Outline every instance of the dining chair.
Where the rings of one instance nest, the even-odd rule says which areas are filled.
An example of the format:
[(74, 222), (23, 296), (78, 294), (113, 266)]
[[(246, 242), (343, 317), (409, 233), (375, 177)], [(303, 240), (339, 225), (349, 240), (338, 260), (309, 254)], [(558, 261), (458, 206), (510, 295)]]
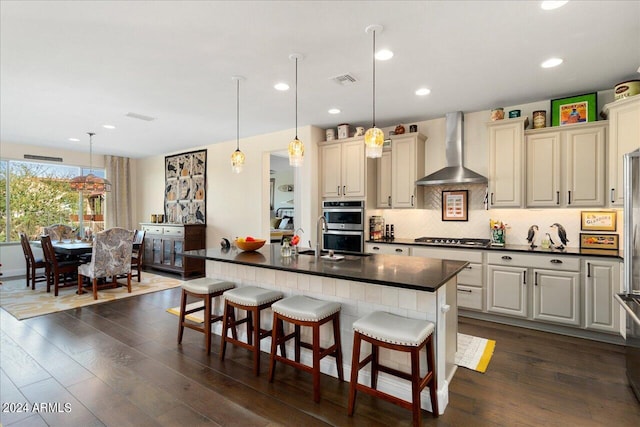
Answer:
[(116, 227), (96, 233), (94, 242), (91, 262), (78, 266), (78, 294), (83, 293), (82, 286), (82, 282), (84, 277), (91, 279), (94, 299), (98, 300), (98, 278), (111, 278), (111, 284), (115, 286), (118, 275), (126, 275), (128, 292), (131, 293), (131, 265), (134, 231), (129, 230), (122, 228)]
[(60, 241), (66, 239), (72, 239), (75, 237), (72, 229), (69, 225), (61, 224), (55, 224), (50, 226), (44, 227), (44, 234), (51, 236), (54, 241)]
[[(26, 264), (26, 285), (28, 288), (30, 283), (32, 290), (35, 290), (35, 286), (36, 282), (42, 282), (47, 280), (46, 271), (46, 261), (42, 258), (35, 258), (28, 238), (25, 233), (21, 232), (19, 234)], [(45, 274), (37, 274), (37, 269), (45, 269)]]
[[(132, 277), (137, 277), (138, 282), (142, 281), (141, 280), (141, 273), (144, 251), (144, 246), (145, 230), (135, 230), (135, 233), (133, 243), (131, 263)], [(134, 268), (136, 272), (133, 273)]]
[[(68, 282), (69, 279), (75, 277), (77, 268), (80, 264), (80, 261), (76, 260), (59, 260), (56, 255), (51, 239), (50, 235), (44, 235), (40, 238), (46, 264), (47, 292), (49, 292), (52, 284), (54, 287), (54, 296), (58, 296), (59, 290), (58, 289), (75, 285), (75, 282)], [(62, 280), (62, 284), (60, 284), (60, 280)]]

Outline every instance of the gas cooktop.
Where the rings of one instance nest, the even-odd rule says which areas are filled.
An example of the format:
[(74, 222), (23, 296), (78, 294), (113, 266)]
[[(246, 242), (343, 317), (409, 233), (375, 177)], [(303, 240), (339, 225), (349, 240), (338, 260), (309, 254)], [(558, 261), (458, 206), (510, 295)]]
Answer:
[(420, 237), (415, 239), (415, 243), (416, 242), (428, 245), (439, 246), (467, 247), (479, 247), (477, 248), (487, 247), (491, 244), (489, 239), (465, 238), (452, 238), (430, 237)]

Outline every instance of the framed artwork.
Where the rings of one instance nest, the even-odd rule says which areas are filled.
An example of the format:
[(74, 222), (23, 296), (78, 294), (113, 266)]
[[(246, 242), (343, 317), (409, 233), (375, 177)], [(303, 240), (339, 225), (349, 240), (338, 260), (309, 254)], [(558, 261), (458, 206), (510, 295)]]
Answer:
[(164, 197), (165, 219), (167, 223), (192, 224), (206, 224), (206, 164), (207, 150), (199, 150), (165, 157), (165, 193)]
[(442, 191), (442, 221), (468, 221), (468, 190), (457, 190), (455, 191)]
[(597, 92), (585, 94), (571, 97), (555, 99), (551, 100), (551, 126), (561, 126), (578, 123), (593, 122), (597, 120), (596, 116), (597, 106)]
[(581, 231), (616, 231), (616, 211), (581, 211)]
[(619, 238), (618, 234), (600, 234), (580, 233), (580, 249), (596, 249), (619, 250)]

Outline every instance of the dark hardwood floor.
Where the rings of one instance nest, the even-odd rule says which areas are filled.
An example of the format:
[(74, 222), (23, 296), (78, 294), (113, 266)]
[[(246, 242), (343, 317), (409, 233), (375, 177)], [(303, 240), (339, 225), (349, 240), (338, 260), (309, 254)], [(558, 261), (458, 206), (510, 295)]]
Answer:
[[(3, 405), (0, 420), (3, 426), (37, 426), (50, 425), (73, 426), (180, 426), (216, 425), (233, 426), (388, 426), (411, 425), (411, 412), (359, 393), (354, 418), (346, 415), (348, 384), (327, 376), (322, 377), (322, 399), (319, 405), (312, 401), (310, 375), (280, 365), (273, 385), (267, 382), (266, 373), (257, 378), (252, 375), (250, 352), (230, 345), (225, 363), (218, 361), (219, 342), (214, 340), (211, 356), (206, 356), (202, 334), (186, 329), (182, 346), (176, 344), (177, 318), (164, 310), (179, 303), (179, 288), (20, 321), (0, 309), (0, 394)], [(623, 347), (480, 321), (460, 318), (460, 332), (497, 340), (496, 350), (486, 375), (460, 368), (450, 385), (450, 401), (445, 414), (434, 420), (428, 412), (423, 413), (423, 425), (455, 426), (640, 426), (640, 405), (626, 383)], [(24, 402), (29, 402), (28, 412), (18, 412)], [(49, 406), (34, 408), (34, 402)], [(263, 367), (267, 366), (267, 357), (263, 354)]]

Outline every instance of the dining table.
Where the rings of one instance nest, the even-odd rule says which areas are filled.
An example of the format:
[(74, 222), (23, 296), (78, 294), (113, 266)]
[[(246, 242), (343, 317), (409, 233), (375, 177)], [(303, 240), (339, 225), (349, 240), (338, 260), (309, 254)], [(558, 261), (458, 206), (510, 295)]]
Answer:
[[(93, 247), (92, 242), (73, 240), (67, 240), (57, 241), (52, 239), (52, 245), (56, 254), (76, 257), (81, 255), (90, 254), (92, 253)], [(38, 246), (42, 246), (40, 241), (34, 241), (33, 243)]]

